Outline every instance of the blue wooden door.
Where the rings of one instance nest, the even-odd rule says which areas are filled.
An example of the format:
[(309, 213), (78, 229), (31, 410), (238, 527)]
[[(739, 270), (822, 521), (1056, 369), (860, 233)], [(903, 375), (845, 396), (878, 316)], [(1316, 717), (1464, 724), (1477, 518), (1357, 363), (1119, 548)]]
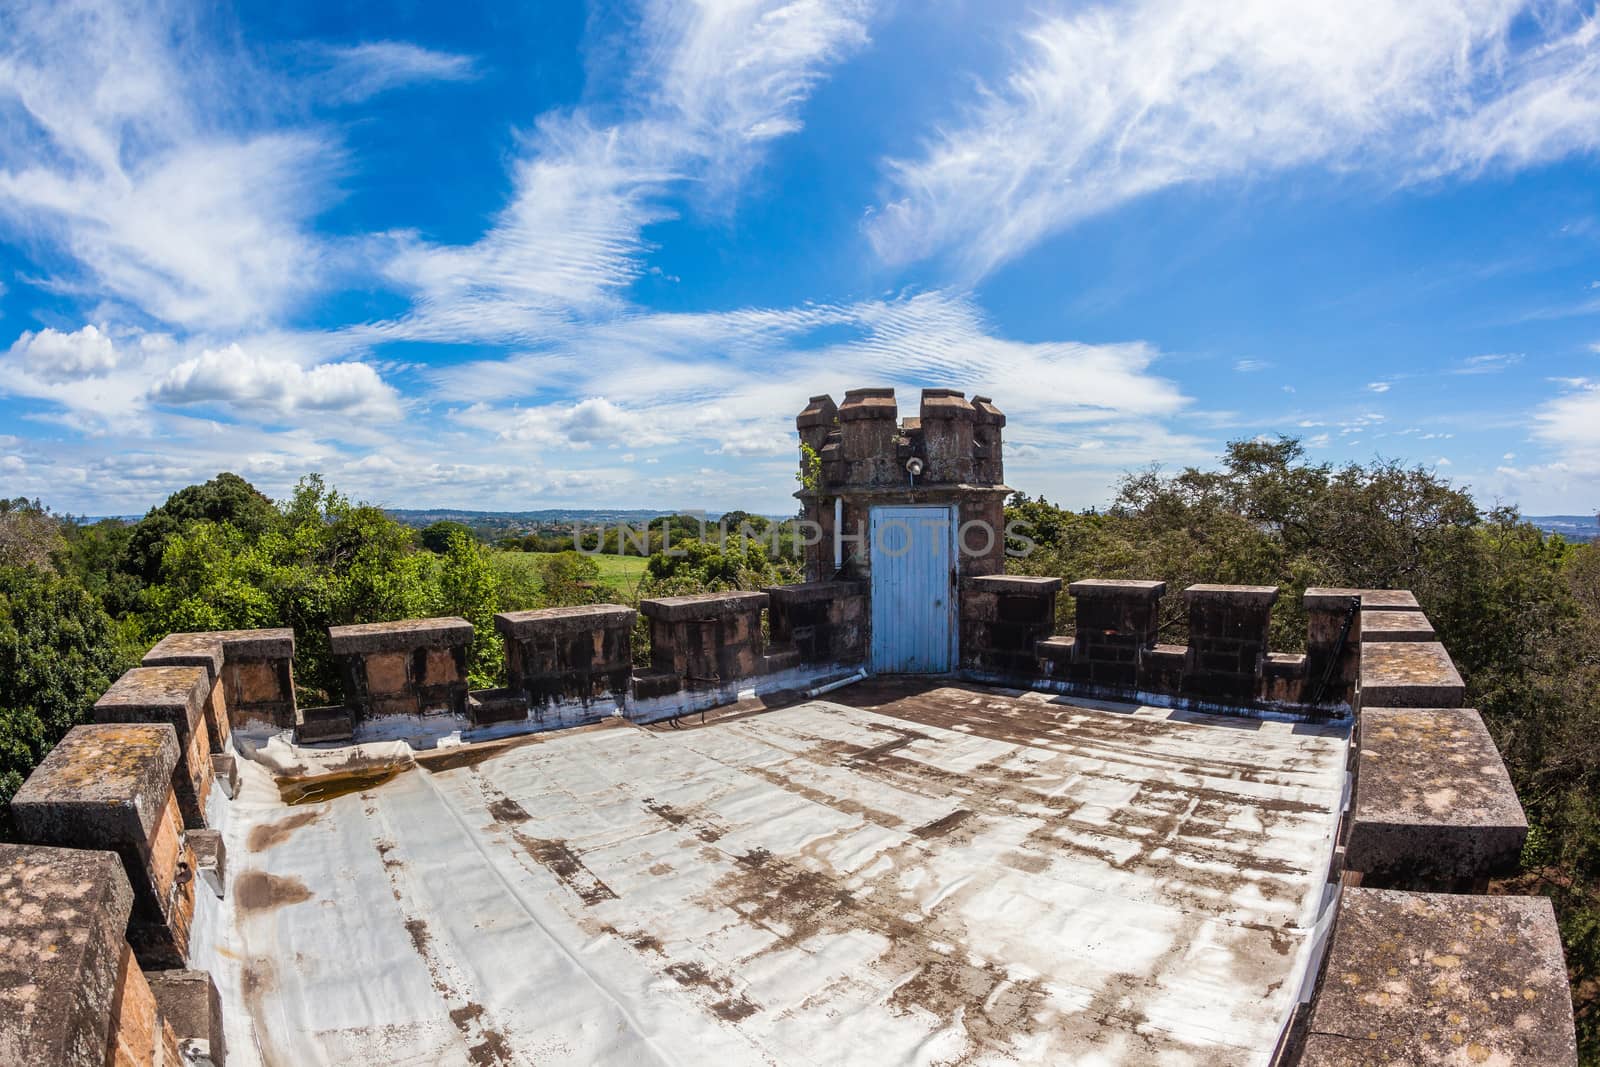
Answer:
[(954, 536), (952, 508), (915, 506), (884, 506), (871, 508), (871, 628), (872, 666), (875, 671), (893, 673), (944, 673), (952, 668)]

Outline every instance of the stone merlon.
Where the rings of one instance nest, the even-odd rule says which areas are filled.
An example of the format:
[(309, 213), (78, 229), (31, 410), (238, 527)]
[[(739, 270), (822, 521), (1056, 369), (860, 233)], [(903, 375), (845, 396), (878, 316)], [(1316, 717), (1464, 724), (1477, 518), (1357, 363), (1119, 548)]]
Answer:
[(179, 633), (169, 634), (149, 650), (140, 662), (146, 667), (169, 666), (202, 666), (208, 670), (211, 681), (215, 682), (226, 660), (230, 657), (241, 659), (290, 659), (294, 656), (295, 643), (293, 630), (289, 628)]
[(1436, 1067), (1459, 1064), (1493, 1064), (1499, 1067), (1572, 1067), (1577, 1063), (1572, 1006), (1558, 926), (1549, 899), (1541, 897), (1443, 895), (1350, 887), (1344, 890), (1324, 973), (1299, 1067), (1367, 1067), (1378, 1064)]
[(119, 995), (119, 976), (126, 945), (124, 934), (133, 905), (132, 889), (118, 857), (111, 852), (0, 844), (0, 1031), (0, 1062), (9, 1065), (99, 1065), (108, 1062), (108, 1049), (115, 1046), (114, 1007)]
[(1142, 596), (1154, 599), (1164, 595), (1167, 583), (1159, 581), (1129, 580), (1123, 579), (1086, 579), (1069, 583), (1068, 593), (1074, 598), (1095, 597), (1119, 597)]
[(1408, 642), (1363, 642), (1361, 648), (1359, 692), (1362, 707), (1459, 707), (1464, 697), (1464, 683), (1444, 646), (1436, 642)]
[(180, 758), (176, 731), (169, 724), (86, 724), (70, 730), (33, 772), (12, 800), (12, 814), (21, 836), (29, 841), (89, 848), (110, 848), (153, 839)]
[(1375, 875), (1387, 882), (1447, 884), (1458, 879), (1478, 880), (1515, 870), (1528, 828), (1524, 813), (1492, 739), (1477, 712), (1469, 709), (1367, 708), (1362, 715), (1359, 746), (1359, 770), (1345, 866), (1364, 875), (1363, 884), (1373, 884)]
[(160, 721), (170, 723), (178, 733), (180, 743), (186, 744), (201, 719), (211, 680), (205, 668), (196, 666), (136, 667), (124, 673), (95, 704), (92, 714), (96, 722), (103, 723)]

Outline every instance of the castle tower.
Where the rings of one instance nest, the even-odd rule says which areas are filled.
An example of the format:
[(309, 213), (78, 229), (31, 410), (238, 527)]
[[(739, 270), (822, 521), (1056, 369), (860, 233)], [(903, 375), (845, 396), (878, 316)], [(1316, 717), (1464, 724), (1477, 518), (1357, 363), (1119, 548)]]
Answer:
[(823, 535), (806, 552), (808, 581), (843, 579), (865, 582), (870, 591), (869, 613), (883, 657), (878, 668), (940, 672), (957, 663), (957, 602), (970, 580), (1004, 571), (1004, 501), (1011, 490), (1000, 481), (1004, 414), (987, 398), (966, 399), (962, 392), (949, 389), (923, 389), (917, 416), (901, 420), (892, 388), (851, 389), (837, 407), (830, 396), (813, 397), (796, 419), (802, 447), (802, 513)]

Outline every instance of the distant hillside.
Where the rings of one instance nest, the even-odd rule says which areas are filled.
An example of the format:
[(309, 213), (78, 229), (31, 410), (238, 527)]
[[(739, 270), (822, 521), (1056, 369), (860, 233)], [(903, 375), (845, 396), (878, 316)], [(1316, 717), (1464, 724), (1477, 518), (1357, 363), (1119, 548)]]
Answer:
[(1600, 539), (1600, 523), (1595, 515), (1581, 515), (1524, 516), (1525, 520), (1534, 525), (1547, 534), (1561, 534), (1567, 541), (1586, 542)]
[(555, 508), (538, 510), (510, 512), (446, 509), (384, 509), (386, 514), (406, 525), (421, 528), (440, 521), (455, 521), (467, 525), (545, 525), (556, 523), (606, 524), (620, 522), (635, 523), (673, 513), (668, 511), (632, 509), (597, 509)]

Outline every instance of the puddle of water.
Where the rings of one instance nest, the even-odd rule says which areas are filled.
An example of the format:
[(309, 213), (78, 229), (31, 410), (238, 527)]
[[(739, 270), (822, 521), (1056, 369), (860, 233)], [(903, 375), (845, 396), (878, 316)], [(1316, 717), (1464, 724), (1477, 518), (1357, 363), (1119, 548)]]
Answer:
[(412, 767), (411, 763), (383, 765), (310, 777), (289, 778), (281, 777), (275, 779), (283, 803), (290, 806), (322, 802), (346, 795), (381, 786)]

